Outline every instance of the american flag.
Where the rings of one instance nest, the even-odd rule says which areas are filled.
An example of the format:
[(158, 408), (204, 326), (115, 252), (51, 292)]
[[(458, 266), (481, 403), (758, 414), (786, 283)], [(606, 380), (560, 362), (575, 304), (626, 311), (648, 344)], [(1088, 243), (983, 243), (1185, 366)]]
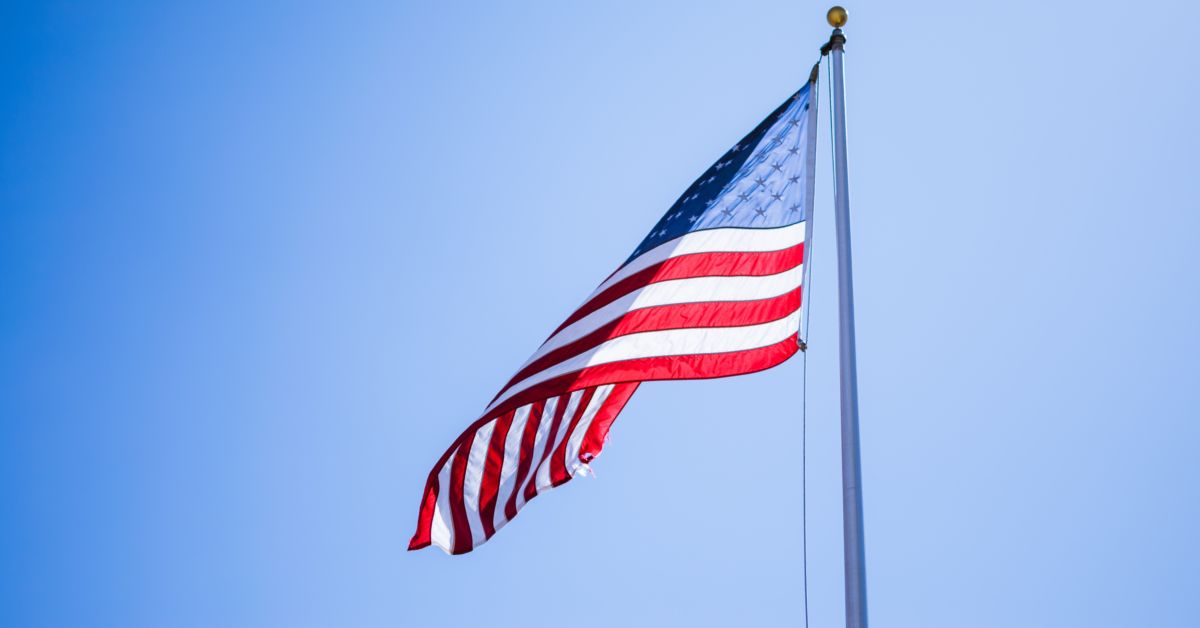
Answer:
[(677, 200), (623, 264), (561, 324), (502, 388), (479, 418), (450, 445), (429, 474), (410, 551), (433, 544), (453, 555), (468, 552), (488, 540), (534, 497), (587, 472), (589, 463), (600, 453), (612, 423), (643, 380), (715, 378), (761, 371), (783, 362), (798, 350), (805, 254), (814, 186), (816, 106), (815, 76), (708, 169)]

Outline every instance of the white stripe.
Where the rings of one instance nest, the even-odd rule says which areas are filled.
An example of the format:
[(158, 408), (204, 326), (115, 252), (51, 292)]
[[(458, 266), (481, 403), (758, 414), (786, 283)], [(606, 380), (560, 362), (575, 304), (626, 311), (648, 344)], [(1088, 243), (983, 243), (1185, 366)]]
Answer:
[(495, 427), (495, 421), (493, 420), (480, 427), (476, 432), (470, 449), (464, 477), (463, 496), (463, 503), (472, 536), (473, 546), (477, 546), (486, 540), (486, 536), (479, 513), (479, 498), (482, 479), (491, 437)]
[(724, 301), (744, 301), (765, 299), (780, 296), (799, 287), (803, 279), (803, 266), (798, 266), (781, 273), (763, 276), (709, 276), (672, 280), (655, 283), (629, 293), (578, 320), (549, 338), (520, 368), (524, 368), (534, 361), (554, 350), (581, 338), (630, 311), (652, 307), (690, 303)]
[(781, 319), (753, 326), (710, 328), (692, 328), (636, 333), (609, 340), (593, 348), (528, 377), (515, 384), (488, 407), (489, 411), (521, 391), (557, 376), (577, 371), (587, 367), (619, 361), (664, 356), (719, 353), (756, 349), (780, 342), (798, 331), (799, 315), (798, 310)]
[(555, 433), (550, 441), (549, 447), (551, 452), (539, 466), (536, 471), (536, 486), (539, 493), (551, 486), (550, 471), (552, 461), (554, 457), (553, 451), (558, 447), (565, 435), (566, 430), (578, 409), (578, 405), (585, 390), (574, 390), (570, 395), (568, 404)]
[(547, 436), (557, 404), (558, 396), (546, 400), (535, 437), (534, 447), (530, 460), (531, 467), (524, 482), (519, 486), (515, 487), (518, 495), (516, 503), (517, 510), (521, 509), (526, 502), (524, 489), (529, 480), (535, 476), (538, 462), (544, 449)]
[(493, 519), (494, 529), (499, 531), (507, 522), (505, 508), (511, 495), (515, 481), (515, 475), (519, 462), (520, 446), (530, 412), (530, 405), (516, 409), (505, 443), (504, 457), (499, 480), (495, 509)]
[(805, 226), (802, 222), (785, 227), (769, 229), (726, 228), (702, 230), (685, 234), (673, 240), (663, 243), (629, 262), (601, 284), (592, 295), (593, 297), (614, 284), (642, 270), (671, 258), (689, 254), (716, 252), (767, 252), (785, 249), (803, 243), (805, 236)]
[(574, 476), (577, 470), (585, 465), (578, 458), (581, 444), (593, 420), (603, 406), (615, 385), (608, 384), (597, 388), (589, 405), (570, 437), (565, 452), (565, 466), (569, 475)]
[(450, 483), (450, 469), (456, 454), (450, 455), (438, 475), (438, 493), (431, 524), (430, 539), (432, 544), (436, 545), (448, 554), (452, 552), (454, 535), (452, 522), (448, 518), (451, 512), (449, 503)]
[(442, 516), (439, 504), (435, 502), (430, 531), (430, 540), (432, 544), (438, 547), (447, 553), (451, 553), (453, 541), (453, 537), (447, 522)]

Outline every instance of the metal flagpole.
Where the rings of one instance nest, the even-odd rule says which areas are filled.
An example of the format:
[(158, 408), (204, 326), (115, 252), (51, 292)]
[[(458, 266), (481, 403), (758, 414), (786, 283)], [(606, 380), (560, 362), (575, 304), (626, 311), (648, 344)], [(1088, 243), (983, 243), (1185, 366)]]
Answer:
[(839, 342), (842, 454), (843, 514), (846, 628), (867, 628), (866, 582), (862, 500), (852, 283), (850, 223), (849, 216), (843, 59), (845, 39), (841, 29), (847, 22), (847, 13), (841, 6), (835, 6), (828, 11), (827, 20), (834, 29), (826, 49), (831, 57), (832, 106), (835, 170), (835, 214), (839, 295)]

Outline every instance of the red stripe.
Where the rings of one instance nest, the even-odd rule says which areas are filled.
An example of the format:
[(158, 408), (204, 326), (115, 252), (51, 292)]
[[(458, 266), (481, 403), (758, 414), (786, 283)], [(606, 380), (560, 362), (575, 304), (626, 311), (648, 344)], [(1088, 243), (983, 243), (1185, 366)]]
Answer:
[(754, 349), (730, 352), (642, 358), (615, 362), (589, 367), (553, 378), (522, 391), (495, 408), (493, 414), (526, 404), (538, 398), (544, 398), (588, 387), (613, 383), (661, 380), (703, 379), (734, 376), (763, 370), (783, 362), (797, 351), (797, 333), (775, 344)]
[(546, 436), (546, 443), (539, 461), (534, 467), (525, 487), (525, 497), (526, 503), (537, 495), (537, 477), (539, 468), (544, 464), (555, 444), (558, 431), (570, 396), (562, 393), (558, 398), (553, 418)]
[(522, 439), (513, 491), (508, 498), (505, 508), (506, 519), (511, 520), (516, 516), (517, 510), (516, 501), (531, 464), (536, 434), (544, 408), (545, 399), (533, 403), (525, 427)]
[(470, 451), (475, 435), (474, 428), (461, 441), (452, 463), (450, 478), (450, 485), (449, 504), (451, 509), (453, 525), (453, 554), (460, 554), (470, 551), (473, 547), (473, 540), (463, 501), (463, 490), (466, 468)]
[(549, 475), (553, 486), (557, 486), (569, 479), (565, 463), (566, 447), (581, 418), (585, 413), (594, 395), (596, 388), (588, 388), (583, 392), (576, 410), (567, 427), (561, 440), (550, 459), (550, 468)]
[(591, 298), (553, 332), (551, 337), (574, 322), (633, 291), (654, 283), (677, 279), (711, 276), (763, 276), (776, 274), (791, 269), (802, 263), (804, 243), (776, 251), (760, 252), (720, 252), (698, 253), (671, 258), (630, 275)]
[(433, 467), (428, 475), (422, 502), (419, 509), (417, 529), (410, 541), (409, 552), (426, 547), (431, 544), (431, 533), (432, 521), (438, 497), (444, 488), (440, 486), (439, 476), (442, 469), (467, 435), (472, 434), (491, 418), (481, 418), (460, 434), (444, 452)]
[(606, 442), (608, 433), (613, 423), (629, 399), (638, 387), (638, 383), (634, 382), (615, 385), (599, 411), (592, 421), (581, 443), (578, 455), (581, 462), (588, 463), (598, 455)]
[(579, 339), (550, 352), (518, 371), (492, 400), (499, 398), (513, 385), (532, 375), (574, 356), (594, 348), (607, 340), (634, 333), (686, 328), (747, 326), (760, 324), (778, 320), (799, 309), (801, 302), (801, 288), (779, 296), (755, 301), (702, 302), (651, 307), (632, 311)]
[[(429, 545), (431, 541), (430, 537), (432, 518), (437, 499), (438, 489), (437, 473), (431, 473), (427, 481), (419, 511), (417, 529), (410, 541), (408, 548), (410, 551), (420, 549)], [(435, 471), (441, 468), (443, 463), (434, 467)]]
[(497, 419), (493, 431), (485, 461), (480, 490), (480, 515), (486, 538), (490, 538), (495, 533), (494, 518), (499, 482), (504, 458), (506, 438), (512, 422), (514, 413), (510, 411)]

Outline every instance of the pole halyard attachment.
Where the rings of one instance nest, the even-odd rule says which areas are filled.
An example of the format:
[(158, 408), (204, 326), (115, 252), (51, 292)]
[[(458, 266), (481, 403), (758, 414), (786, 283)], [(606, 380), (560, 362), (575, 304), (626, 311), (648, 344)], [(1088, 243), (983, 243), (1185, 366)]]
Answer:
[(841, 29), (848, 21), (846, 9), (835, 5), (827, 12), (827, 21), (834, 29), (829, 41), (820, 51), (830, 56), (833, 105), (831, 114), (833, 123), (835, 186), (834, 195), (839, 294), (839, 345), (841, 414), (844, 554), (846, 628), (864, 628), (868, 626), (867, 614), (866, 581), (858, 411), (851, 246), (848, 190), (845, 104), (843, 58), (846, 39)]

